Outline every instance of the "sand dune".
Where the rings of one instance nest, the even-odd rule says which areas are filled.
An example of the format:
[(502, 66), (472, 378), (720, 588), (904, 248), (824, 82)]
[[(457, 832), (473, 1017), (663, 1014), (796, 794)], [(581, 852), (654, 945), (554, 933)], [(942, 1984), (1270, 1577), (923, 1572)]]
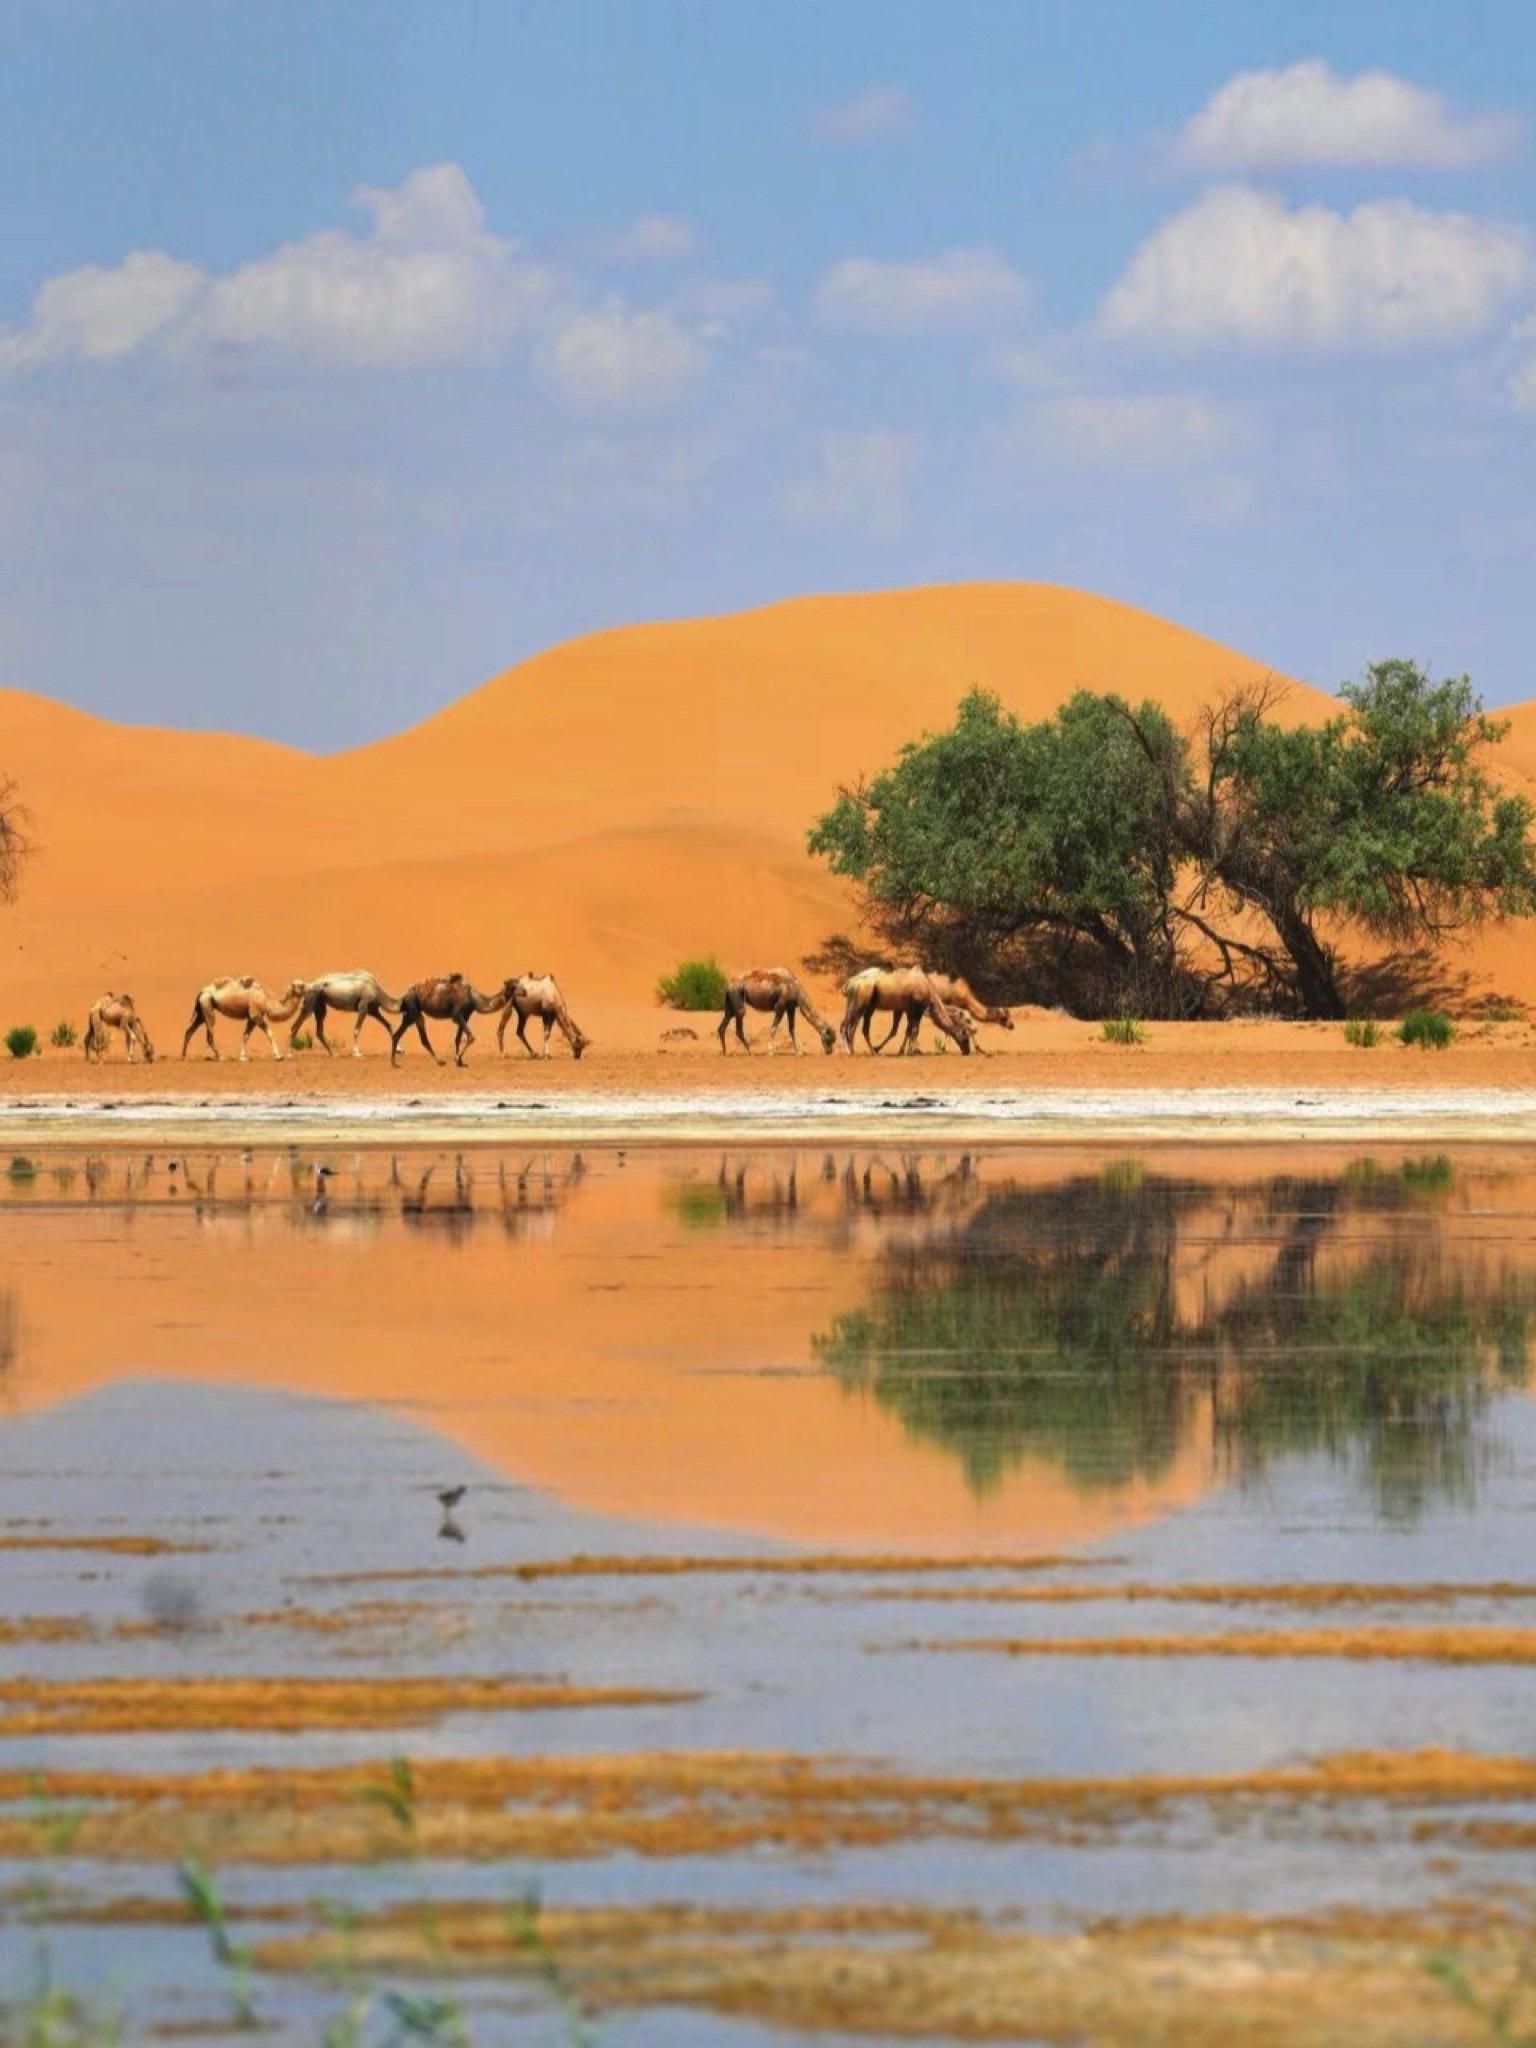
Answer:
[[(1268, 674), (1263, 664), (1123, 604), (1043, 584), (979, 584), (797, 600), (742, 614), (608, 631), (560, 645), (487, 681), (421, 724), (383, 741), (323, 758), (252, 738), (115, 724), (20, 691), (0, 692), (0, 769), (20, 778), (42, 847), (19, 906), (0, 925), (5, 1017), (78, 1018), (103, 985), (130, 988), (160, 1041), (178, 1040), (192, 988), (211, 974), (255, 972), (273, 981), (364, 961), (393, 984), (455, 966), (482, 980), (547, 965), (611, 1039), (651, 1045), (661, 1020), (648, 998), (656, 974), (686, 951), (714, 951), (725, 964), (797, 958), (854, 920), (848, 893), (803, 853), (804, 829), (839, 784), (884, 764), (904, 740), (947, 721), (965, 688), (981, 682), (1024, 715), (1042, 716), (1080, 685), (1156, 698), (1182, 719), (1222, 686)], [(1536, 995), (1525, 937), (1493, 934), (1465, 963), (1472, 979)], [(1506, 754), (1511, 774), (1536, 786), (1536, 705), (1519, 708)], [(1322, 716), (1329, 700), (1300, 684), (1287, 697), (1291, 716)]]

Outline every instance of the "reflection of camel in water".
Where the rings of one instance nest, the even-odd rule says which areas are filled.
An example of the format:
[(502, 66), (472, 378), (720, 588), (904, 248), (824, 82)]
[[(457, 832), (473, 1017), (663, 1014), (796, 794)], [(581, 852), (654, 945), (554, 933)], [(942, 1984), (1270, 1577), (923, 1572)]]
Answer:
[(791, 970), (781, 967), (751, 969), (727, 982), (717, 1034), (722, 1054), (727, 1051), (727, 1032), (732, 1024), (743, 1048), (751, 1049), (743, 1024), (747, 1009), (772, 1014), (767, 1041), (770, 1052), (776, 1050), (776, 1036), (781, 1022), (786, 1023), (790, 1045), (798, 1053), (805, 1051), (796, 1041), (796, 1017), (801, 1013), (820, 1036), (824, 1052), (833, 1053), (837, 1037), (832, 1027), (820, 1016), (798, 977)]
[(363, 1020), (371, 1016), (389, 1033), (384, 1015), (400, 1013), (401, 1000), (388, 994), (375, 976), (367, 970), (330, 971), (303, 984), (304, 993), (289, 1035), (289, 1050), (293, 1051), (295, 1037), (306, 1020), (313, 1020), (317, 1040), (328, 1056), (335, 1052), (324, 1034), (324, 1019), (329, 1010), (355, 1014), (352, 1055), (360, 1058), (358, 1041)]
[(305, 983), (291, 979), (280, 998), (273, 998), (259, 981), (251, 977), (223, 977), (203, 985), (196, 994), (191, 1018), (185, 1031), (181, 1055), (185, 1059), (192, 1039), (200, 1029), (205, 1032), (210, 1057), (219, 1058), (213, 1027), (216, 1015), (245, 1023), (238, 1058), (246, 1060), (249, 1037), (259, 1028), (265, 1031), (274, 1059), (283, 1057), (270, 1026), (292, 1018), (304, 995)]
[(476, 990), (462, 973), (455, 972), (419, 982), (406, 990), (400, 1000), (400, 1022), (391, 1033), (391, 1061), (396, 1064), (401, 1037), (414, 1026), (427, 1052), (441, 1065), (446, 1063), (436, 1054), (425, 1028), (425, 1020), (452, 1021), (456, 1025), (453, 1052), (455, 1063), (462, 1066), (464, 1052), (474, 1039), (467, 1020), (474, 1014), (489, 1014), (503, 1006), (502, 990), (486, 993)]
[[(951, 1007), (928, 974), (918, 968), (886, 969), (872, 967), (860, 971), (844, 983), (845, 1011), (839, 1035), (852, 1053), (854, 1030), (861, 1027), (868, 1050), (878, 1054), (894, 1034), (898, 1022), (905, 1020), (908, 1030), (901, 1051), (909, 1054), (916, 1049), (916, 1034), (924, 1015), (931, 1016), (938, 1030), (956, 1041), (963, 1055), (969, 1055), (974, 1044), (970, 1020), (963, 1009)], [(878, 1048), (872, 1042), (870, 1024), (875, 1013), (889, 1013), (893, 1020), (891, 1030)]]
[(136, 1047), (141, 1050), (146, 1063), (153, 1061), (155, 1055), (146, 1029), (138, 1015), (132, 995), (107, 992), (91, 1006), (83, 1042), (83, 1051), (86, 1058), (104, 1059), (110, 1030), (120, 1030), (123, 1035), (127, 1060), (133, 1061)]
[(504, 1053), (506, 1028), (513, 1015), (517, 1018), (516, 1034), (528, 1055), (535, 1056), (526, 1036), (526, 1027), (530, 1019), (537, 1018), (543, 1023), (542, 1057), (549, 1058), (552, 1029), (558, 1025), (570, 1044), (573, 1058), (579, 1060), (591, 1041), (574, 1023), (554, 976), (530, 974), (508, 978), (503, 984), (500, 999), (505, 1006), (497, 1031), (498, 1050)]

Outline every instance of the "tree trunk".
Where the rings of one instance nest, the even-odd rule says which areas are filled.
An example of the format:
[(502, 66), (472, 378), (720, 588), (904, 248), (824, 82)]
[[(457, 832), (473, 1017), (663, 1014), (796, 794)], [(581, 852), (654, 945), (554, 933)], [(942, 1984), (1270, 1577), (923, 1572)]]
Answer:
[(1272, 909), (1270, 913), (1276, 932), (1295, 969), (1297, 990), (1306, 1017), (1322, 1019), (1344, 1019), (1346, 1007), (1339, 987), (1333, 958), (1294, 904), (1286, 903)]

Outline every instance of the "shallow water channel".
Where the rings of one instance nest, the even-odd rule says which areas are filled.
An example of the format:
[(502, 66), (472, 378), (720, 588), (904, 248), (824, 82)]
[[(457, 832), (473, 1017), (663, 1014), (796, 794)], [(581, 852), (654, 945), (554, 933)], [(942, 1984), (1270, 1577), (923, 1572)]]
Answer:
[(78, 1995), (102, 2025), (212, 2039), (248, 2006), (272, 2038), (600, 2041), (628, 2048), (759, 2043), (773, 2024), (836, 2039), (952, 2039), (959, 2009), (906, 1982), (850, 2000), (808, 1982), (803, 1939), (875, 1955), (983, 1925), (1056, 1933), (1112, 1916), (1286, 1916), (1344, 1902), (1393, 1912), (1516, 1897), (1536, 1838), (1531, 1688), (1536, 1671), (1536, 1412), (1527, 1393), (1536, 1323), (1536, 1164), (1522, 1151), (1277, 1148), (746, 1149), (32, 1150), (0, 1165), (0, 1969), (13, 2007)]

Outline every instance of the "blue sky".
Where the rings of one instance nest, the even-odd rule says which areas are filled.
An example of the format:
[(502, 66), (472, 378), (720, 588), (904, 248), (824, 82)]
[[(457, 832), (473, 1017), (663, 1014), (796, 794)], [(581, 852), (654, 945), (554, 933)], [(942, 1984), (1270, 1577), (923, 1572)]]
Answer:
[(396, 727), (553, 638), (622, 620), (728, 608), (802, 591), (993, 575), (1065, 580), (1146, 605), (1328, 686), (1388, 651), (1471, 672), (1494, 703), (1532, 693), (1528, 591), (1536, 555), (1536, 15), (1521, 5), (1175, 6), (681, 0), (432, 0), (0, 0), (0, 678), (122, 717), (238, 727), (328, 748)]

